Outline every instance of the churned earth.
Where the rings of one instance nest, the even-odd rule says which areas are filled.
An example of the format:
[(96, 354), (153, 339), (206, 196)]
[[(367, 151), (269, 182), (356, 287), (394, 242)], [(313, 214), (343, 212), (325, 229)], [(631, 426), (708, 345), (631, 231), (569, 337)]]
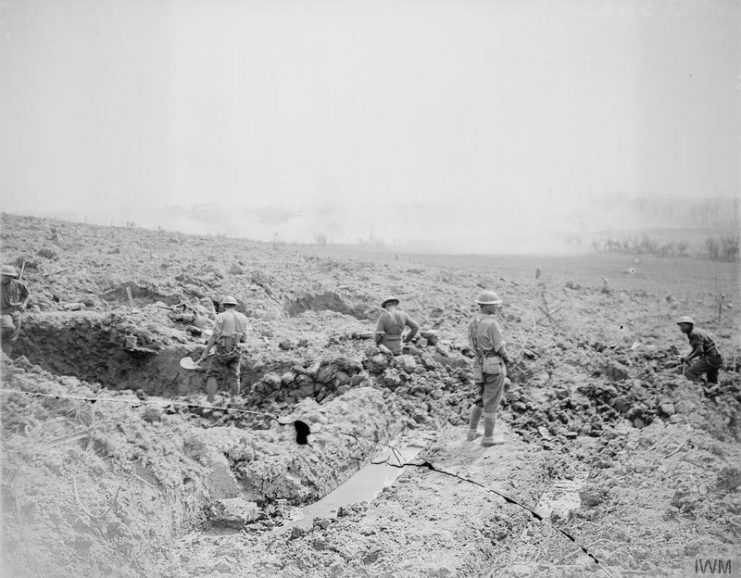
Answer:
[[(708, 561), (737, 573), (741, 507), (739, 263), (607, 254), (566, 257), (495, 257), (402, 255), (367, 247), (293, 246), (2, 215), (2, 263), (16, 265), (32, 293), (19, 342), (2, 364), (2, 568), (7, 576), (587, 576), (694, 576)], [(506, 302), (501, 322), (516, 362), (496, 427), (502, 443), (488, 449), (466, 439), (467, 417), (475, 395), (465, 334), (476, 294), (483, 288), (494, 288)], [(251, 323), (242, 366), (242, 399), (233, 406), (220, 396), (214, 408), (205, 402), (203, 372), (181, 369), (180, 358), (200, 355), (215, 314), (213, 300), (234, 294)], [(689, 347), (674, 322), (687, 313), (714, 335), (726, 361), (719, 389), (685, 380), (676, 364)], [(371, 339), (382, 298), (394, 293), (424, 331), (404, 355), (391, 360), (374, 352)], [(358, 473), (373, 479), (385, 460), (401, 475), (378, 487), (378, 495), (352, 501), (309, 520), (309, 508)], [(308, 444), (302, 443), (296, 421), (309, 426)], [(396, 452), (409, 443), (416, 448), (412, 458)]]

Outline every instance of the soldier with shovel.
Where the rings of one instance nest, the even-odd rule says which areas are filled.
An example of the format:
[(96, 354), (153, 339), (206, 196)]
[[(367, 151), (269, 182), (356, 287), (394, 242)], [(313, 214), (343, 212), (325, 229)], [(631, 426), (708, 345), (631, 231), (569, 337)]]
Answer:
[(207, 343), (204, 351), (197, 362), (199, 364), (203, 363), (209, 355), (211, 348), (215, 346), (215, 352), (208, 366), (206, 386), (208, 403), (213, 403), (218, 384), (218, 379), (226, 372), (228, 376), (228, 380), (232, 403), (240, 393), (240, 366), (241, 354), (240, 343), (245, 342), (248, 323), (245, 315), (236, 310), (237, 302), (233, 296), (227, 296), (221, 301), (225, 310), (217, 315), (213, 332)]

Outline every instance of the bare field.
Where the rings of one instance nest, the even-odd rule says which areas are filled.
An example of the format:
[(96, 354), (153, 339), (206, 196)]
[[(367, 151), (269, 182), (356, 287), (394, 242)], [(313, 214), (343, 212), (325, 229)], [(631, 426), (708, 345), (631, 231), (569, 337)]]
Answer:
[[(19, 342), (2, 364), (2, 535), (4, 576), (575, 576), (694, 575), (696, 560), (737, 561), (741, 515), (739, 264), (680, 258), (600, 254), (559, 257), (406, 255), (329, 246), (289, 246), (125, 228), (98, 227), (9, 215), (2, 215), (2, 262), (21, 266), (32, 296)], [(514, 354), (523, 352), (503, 401), (497, 429), (504, 442), (489, 449), (465, 440), (468, 414), (475, 395), (464, 336), (476, 293), (485, 287), (495, 289), (506, 302), (501, 324)], [(237, 406), (206, 405), (202, 373), (180, 369), (178, 359), (201, 353), (205, 338), (192, 328), (208, 327), (214, 318), (212, 299), (233, 293), (251, 322), (242, 369), (242, 396)], [(373, 460), (387, 459), (401, 434), (419, 439), (421, 454), (373, 499), (349, 504), (299, 529), (290, 522)], [(715, 335), (725, 360), (720, 389), (686, 380), (674, 367), (689, 346), (674, 320), (687, 313)], [(438, 338), (423, 339), (390, 363), (369, 346), (380, 302), (387, 294), (398, 294), (402, 307)], [(252, 411), (300, 419), (311, 427), (310, 445), (299, 445), (293, 429)]]

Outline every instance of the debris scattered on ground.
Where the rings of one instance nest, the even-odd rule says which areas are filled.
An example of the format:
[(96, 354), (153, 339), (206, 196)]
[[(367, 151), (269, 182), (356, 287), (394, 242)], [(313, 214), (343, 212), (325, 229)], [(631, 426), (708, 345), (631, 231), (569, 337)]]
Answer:
[[(627, 256), (609, 254), (568, 259), (568, 281), (551, 281), (567, 261), (419, 256), (414, 264), (342, 253), (316, 255), (310, 249), (137, 229), (88, 226), (3, 215), (3, 252), (9, 262), (21, 260), (32, 297), (12, 359), (2, 360), (3, 504), (3, 563), (13, 575), (141, 576), (248, 575), (321, 576), (594, 575), (596, 564), (562, 533), (588, 549), (604, 568), (647, 575), (684, 572), (695, 557), (731, 556), (741, 530), (740, 407), (738, 312), (725, 308), (717, 328), (718, 304), (705, 262), (683, 259), (684, 278), (666, 274), (675, 264), (645, 256), (636, 275), (622, 274), (633, 265)], [(502, 324), (509, 341), (521, 346), (496, 426), (505, 442), (488, 450), (465, 439), (469, 411), (476, 394), (465, 335), (473, 298), (482, 287), (494, 287), (507, 301)], [(213, 301), (233, 293), (251, 322), (242, 365), (242, 397), (233, 404), (222, 391), (213, 405), (206, 403), (202, 372), (180, 367), (180, 360), (200, 357), (216, 313)], [(425, 433), (420, 460), (438, 469), (409, 468), (370, 503), (348, 503), (304, 529), (290, 526), (291, 517), (344, 483), (403, 432)], [(714, 332), (727, 361), (718, 387), (687, 381), (675, 363), (689, 345), (673, 324), (677, 311), (688, 309)], [(401, 356), (383, 355), (372, 344), (378, 299), (394, 291), (424, 330)], [(737, 266), (728, 263), (726, 296), (738, 295)], [(549, 524), (541, 524), (500, 495), (532, 507)]]

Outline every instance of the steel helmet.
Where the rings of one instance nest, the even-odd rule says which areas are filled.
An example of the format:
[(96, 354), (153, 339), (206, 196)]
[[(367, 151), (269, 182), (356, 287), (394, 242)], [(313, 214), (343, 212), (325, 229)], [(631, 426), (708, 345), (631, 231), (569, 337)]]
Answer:
[(10, 265), (4, 265), (0, 270), (0, 275), (9, 277), (18, 278), (19, 276), (17, 270), (14, 266)]
[(694, 323), (693, 319), (689, 316), (683, 316), (678, 319), (677, 324), (689, 324), (694, 325)]
[(386, 304), (392, 302), (394, 302), (397, 306), (400, 302), (399, 299), (393, 296), (387, 296), (383, 301), (381, 305), (382, 308), (385, 308)]
[(232, 296), (227, 296), (222, 299), (222, 305), (237, 305), (237, 300)]
[(495, 292), (488, 290), (480, 292), (476, 300), (476, 303), (482, 305), (500, 305), (504, 303)]

